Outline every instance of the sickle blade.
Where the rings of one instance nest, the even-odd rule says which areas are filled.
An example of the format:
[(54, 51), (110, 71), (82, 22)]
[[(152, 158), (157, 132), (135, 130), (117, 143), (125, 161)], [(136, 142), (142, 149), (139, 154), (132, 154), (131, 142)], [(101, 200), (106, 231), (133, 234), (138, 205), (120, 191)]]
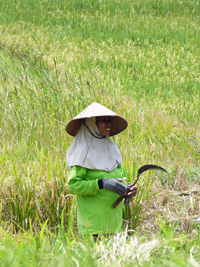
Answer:
[(166, 172), (167, 172), (165, 169), (157, 165), (149, 164), (145, 165), (142, 165), (144, 166), (140, 167), (137, 173), (137, 177), (136, 181), (131, 185), (134, 186), (137, 182), (138, 180), (140, 175), (144, 172), (148, 170), (152, 170), (155, 169), (160, 170)]
[[(137, 182), (139, 178), (140, 175), (144, 172), (148, 170), (152, 170), (155, 169), (160, 170), (166, 172), (168, 172), (165, 169), (157, 165), (149, 164), (145, 165), (142, 165), (144, 166), (140, 167), (137, 173), (137, 177), (136, 181), (130, 186), (134, 186)], [(124, 197), (125, 199), (125, 196), (120, 196), (113, 204), (111, 207), (114, 208), (123, 200)]]
[(141, 167), (139, 169), (137, 173), (137, 178), (144, 172), (148, 170), (156, 169), (161, 170), (165, 172), (167, 172), (165, 169), (157, 165), (150, 164), (148, 165), (144, 165)]

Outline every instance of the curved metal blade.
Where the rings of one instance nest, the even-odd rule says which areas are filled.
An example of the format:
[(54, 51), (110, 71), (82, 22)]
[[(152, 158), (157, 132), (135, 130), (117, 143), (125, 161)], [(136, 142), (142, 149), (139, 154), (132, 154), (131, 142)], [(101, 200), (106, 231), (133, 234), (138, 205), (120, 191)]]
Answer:
[[(148, 170), (152, 170), (155, 169), (160, 170), (166, 172), (168, 172), (165, 169), (157, 165), (149, 164), (145, 165), (142, 165), (144, 166), (140, 167), (137, 173), (137, 177), (136, 181), (132, 184), (130, 185), (133, 186), (137, 183), (137, 182), (139, 178), (140, 175), (144, 172)], [(124, 197), (125, 199), (125, 196), (121, 196), (113, 203), (112, 208), (115, 208), (123, 199)]]
[(136, 181), (131, 185), (134, 186), (137, 182), (138, 180), (140, 175), (144, 172), (148, 170), (157, 169), (157, 170), (161, 170), (165, 172), (167, 172), (165, 169), (157, 165), (149, 164), (145, 165), (142, 165), (144, 166), (140, 167), (137, 173), (137, 177)]

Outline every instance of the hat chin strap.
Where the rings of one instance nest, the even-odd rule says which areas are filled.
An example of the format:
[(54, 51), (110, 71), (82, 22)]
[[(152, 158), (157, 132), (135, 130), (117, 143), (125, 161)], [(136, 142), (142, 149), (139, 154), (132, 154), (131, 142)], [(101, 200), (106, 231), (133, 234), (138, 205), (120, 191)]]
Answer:
[(85, 122), (84, 120), (83, 123), (86, 127), (90, 134), (94, 137), (98, 139), (104, 139), (106, 136), (101, 137), (97, 136), (94, 134), (92, 132), (89, 128)]

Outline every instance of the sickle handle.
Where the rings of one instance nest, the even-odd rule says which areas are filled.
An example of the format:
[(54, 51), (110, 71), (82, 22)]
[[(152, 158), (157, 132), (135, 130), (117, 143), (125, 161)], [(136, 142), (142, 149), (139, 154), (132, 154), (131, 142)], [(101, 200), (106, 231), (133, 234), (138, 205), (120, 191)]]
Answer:
[[(165, 169), (157, 165), (149, 164), (147, 165), (145, 165), (140, 168), (139, 169), (137, 173), (137, 177), (136, 181), (130, 186), (134, 186), (138, 180), (140, 175), (144, 172), (148, 170), (157, 169), (157, 170), (161, 170), (165, 172), (168, 172)], [(111, 207), (114, 208), (123, 200), (124, 197), (125, 199), (125, 196), (120, 196), (113, 204)]]
[(112, 205), (111, 207), (114, 208), (126, 197), (124, 196), (120, 196)]

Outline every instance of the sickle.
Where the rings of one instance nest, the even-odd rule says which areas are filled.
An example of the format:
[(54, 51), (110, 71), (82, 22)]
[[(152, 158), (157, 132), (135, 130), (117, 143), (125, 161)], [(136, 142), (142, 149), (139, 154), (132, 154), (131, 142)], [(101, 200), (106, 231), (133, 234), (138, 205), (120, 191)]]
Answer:
[[(134, 183), (130, 185), (130, 187), (134, 186), (137, 182), (139, 178), (140, 175), (144, 172), (148, 170), (157, 169), (157, 170), (161, 170), (165, 172), (168, 172), (165, 169), (157, 165), (147, 164), (149, 165), (144, 165), (141, 167), (139, 169), (137, 173), (137, 177), (135, 182)], [(126, 196), (121, 196), (115, 201), (111, 207), (114, 208), (127, 196), (125, 195)], [(129, 187), (128, 190), (130, 190)]]

